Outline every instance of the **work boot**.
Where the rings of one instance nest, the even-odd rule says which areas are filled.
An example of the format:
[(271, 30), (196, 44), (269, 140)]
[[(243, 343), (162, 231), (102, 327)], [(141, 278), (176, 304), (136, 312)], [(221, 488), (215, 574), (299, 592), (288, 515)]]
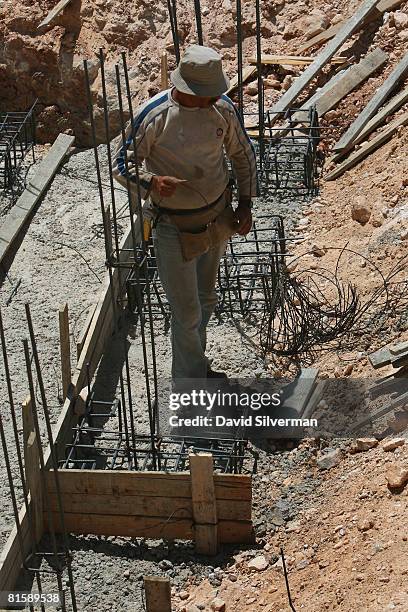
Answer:
[(212, 379), (222, 379), (226, 380), (229, 378), (228, 377), (224, 372), (220, 372), (212, 370), (210, 366), (208, 366), (207, 371), (207, 378)]

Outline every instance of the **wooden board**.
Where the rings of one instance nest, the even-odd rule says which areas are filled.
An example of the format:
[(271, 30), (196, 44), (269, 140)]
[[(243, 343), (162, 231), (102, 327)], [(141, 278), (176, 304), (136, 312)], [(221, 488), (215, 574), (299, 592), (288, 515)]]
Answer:
[[(323, 43), (333, 38), (343, 26), (345, 22), (341, 22), (330, 27), (326, 30), (310, 39), (306, 42), (298, 49), (298, 53), (301, 54), (315, 46), (319, 46)], [(381, 0), (373, 10), (362, 23), (367, 24), (374, 20), (378, 19), (381, 15), (394, 9), (401, 5), (403, 0)]]
[(391, 123), (381, 132), (374, 138), (349, 156), (345, 161), (332, 171), (325, 176), (325, 180), (328, 181), (333, 180), (342, 175), (346, 171), (359, 163), (363, 159), (390, 139), (400, 127), (408, 124), (408, 113), (406, 113)]
[[(0, 555), (0, 591), (13, 591), (23, 562), (20, 548), (19, 539), (17, 536), (17, 528), (14, 526)], [(25, 511), (25, 506), (19, 511), (19, 518), (23, 543), (24, 559), (31, 550), (31, 534), (28, 516)]]
[(320, 117), (330, 110), (336, 107), (339, 102), (387, 62), (389, 55), (380, 49), (376, 49), (371, 52), (357, 64), (350, 67), (347, 71), (336, 76), (332, 86), (329, 85), (332, 81), (329, 81), (327, 89), (323, 91), (318, 92), (307, 101), (302, 107), (302, 109), (308, 108), (315, 104), (318, 113)]
[[(198, 554), (216, 555), (218, 551), (218, 518), (213, 466), (213, 456), (209, 453), (200, 453), (198, 454), (190, 454), (189, 458), (191, 478), (192, 500), (192, 516), (194, 523), (194, 537), (196, 544), (196, 550)], [(222, 505), (227, 504), (223, 500)]]
[(143, 576), (144, 584), (146, 604), (146, 612), (171, 612), (171, 590), (170, 579), (168, 578), (153, 576)]
[(395, 68), (384, 82), (376, 91), (374, 95), (346, 132), (343, 135), (333, 148), (333, 152), (343, 154), (352, 148), (354, 141), (377, 111), (381, 107), (392, 91), (398, 84), (408, 71), (408, 52), (403, 59)]
[(359, 26), (376, 4), (378, 0), (365, 0), (360, 6), (354, 15), (347, 21), (334, 38), (325, 48), (322, 52), (308, 68), (297, 78), (289, 89), (272, 108), (272, 113), (281, 113), (285, 111), (290, 107), (300, 94), (332, 58), (338, 50)]
[[(174, 517), (170, 519), (150, 518), (115, 515), (114, 516), (66, 513), (64, 517), (66, 529), (68, 533), (80, 535), (92, 534), (97, 535), (130, 537), (134, 538), (143, 537), (157, 539), (181, 539), (194, 540), (193, 521), (188, 519), (178, 519)], [(218, 537), (220, 543), (231, 544), (253, 543), (254, 539), (252, 523), (248, 521), (218, 521)], [(56, 512), (52, 512), (52, 518), (57, 532), (61, 532), (60, 515)]]
[(394, 361), (401, 359), (401, 357), (406, 356), (408, 359), (408, 342), (401, 342), (400, 344), (385, 347), (368, 355), (369, 360), (374, 369), (378, 369), (390, 364)]
[(49, 25), (64, 9), (71, 1), (72, 0), (60, 0), (57, 4), (47, 15), (41, 23), (37, 26), (37, 30), (41, 28)]
[[(288, 55), (273, 55), (263, 54), (261, 57), (261, 63), (265, 65), (297, 65), (302, 66), (312, 64), (316, 58), (312, 57)], [(347, 62), (349, 58), (343, 56), (331, 58), (330, 62), (334, 64), (343, 64)], [(251, 57), (248, 62), (253, 65), (257, 63), (257, 57)]]
[[(63, 493), (62, 498), (64, 511), (68, 513), (103, 514), (115, 516), (117, 514), (132, 516), (161, 517), (168, 517), (173, 515), (179, 518), (193, 518), (192, 498), (183, 498), (159, 496), (125, 495), (103, 495), (68, 493)], [(217, 516), (223, 520), (251, 520), (251, 505), (249, 501), (233, 500), (216, 500)], [(47, 502), (52, 510), (57, 512), (59, 508), (56, 493), (49, 493)]]
[[(114, 471), (96, 470), (70, 470), (59, 470), (59, 479), (62, 493), (82, 493), (98, 495), (136, 495), (172, 498), (186, 498), (191, 499), (191, 489), (190, 474), (186, 472), (171, 473), (159, 472)], [(214, 480), (217, 500), (234, 500), (251, 501), (251, 477), (246, 475), (214, 474)], [(48, 493), (56, 493), (53, 471), (49, 470), (46, 474), (46, 485)]]
[(362, 142), (375, 130), (384, 122), (387, 117), (391, 115), (408, 101), (408, 87), (401, 92), (390, 100), (390, 102), (368, 122), (368, 123), (354, 142), (354, 146)]
[(55, 175), (66, 154), (74, 142), (75, 137), (64, 134), (60, 134), (55, 141), (44, 159), (41, 161), (34, 177), (29, 181), (28, 185), (7, 216), (7, 220), (0, 228), (0, 265), (8, 253), (12, 248), (15, 241), (36, 207), (48, 186)]
[[(243, 75), (242, 82), (244, 83), (256, 74), (257, 69), (256, 66), (247, 66), (243, 68)], [(225, 95), (229, 95), (235, 91), (235, 90), (238, 86), (238, 75), (237, 75), (230, 80), (230, 86)]]

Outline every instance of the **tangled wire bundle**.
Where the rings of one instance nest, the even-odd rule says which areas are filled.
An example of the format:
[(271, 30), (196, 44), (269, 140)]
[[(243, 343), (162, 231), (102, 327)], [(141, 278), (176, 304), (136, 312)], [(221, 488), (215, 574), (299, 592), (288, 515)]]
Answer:
[[(405, 274), (407, 257), (401, 259), (386, 277), (381, 272), (373, 263), (363, 256), (343, 247), (337, 260), (334, 272), (324, 269), (304, 269), (292, 274), (282, 264), (278, 281), (272, 297), (265, 306), (260, 331), (260, 344), (264, 357), (268, 355), (314, 359), (318, 350), (326, 348), (345, 348), (353, 337), (362, 336), (370, 331), (372, 335), (401, 307), (401, 300), (406, 301), (407, 296), (403, 289), (407, 287), (407, 281), (398, 279), (399, 275)], [(364, 302), (355, 285), (341, 279), (340, 269), (344, 253), (361, 258), (378, 277), (377, 285)]]

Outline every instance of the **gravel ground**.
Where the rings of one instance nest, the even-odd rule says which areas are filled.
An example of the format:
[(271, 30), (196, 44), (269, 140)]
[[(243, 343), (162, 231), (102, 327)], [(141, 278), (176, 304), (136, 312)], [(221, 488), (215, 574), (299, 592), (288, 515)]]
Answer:
[[(21, 340), (27, 335), (23, 303), (30, 302), (38, 343), (52, 422), (56, 420), (61, 408), (57, 311), (62, 302), (68, 302), (74, 347), (88, 312), (97, 299), (104, 270), (104, 252), (93, 153), (89, 150), (71, 156), (54, 180), (34, 218), (10, 269), (9, 278), (13, 284), (21, 278), (21, 283), (9, 306), (4, 306), (12, 289), (9, 281), (5, 280), (1, 298), (16, 405), (28, 394)], [(124, 538), (88, 537), (70, 537), (70, 545), (75, 554), (73, 563), (75, 584), (80, 610), (142, 610), (141, 577), (147, 573), (170, 575), (174, 588), (180, 589), (186, 581), (200, 580), (202, 576), (214, 574), (214, 568), (225, 566), (231, 558), (232, 550), (227, 548), (215, 559), (196, 559), (191, 543), (179, 542), (169, 544), (162, 541), (134, 541)], [(208, 354), (213, 360), (213, 367), (225, 370), (231, 376), (249, 379), (264, 372), (264, 364), (251, 343), (244, 339), (230, 320), (214, 321), (209, 325)], [(296, 507), (285, 495), (274, 510), (262, 504), (262, 488), (268, 485), (270, 473), (279, 468), (283, 480), (292, 466), (285, 452), (260, 448), (259, 475), (255, 477), (254, 499), (255, 521), (259, 536), (274, 528), (270, 517), (275, 515), (276, 521), (287, 520), (296, 515)], [(139, 432), (147, 427), (141, 341), (137, 329), (129, 319), (128, 333), (130, 370)], [(279, 214), (284, 216), (287, 235), (301, 214), (302, 201), (269, 196), (259, 200), (255, 214)], [(171, 361), (169, 336), (162, 320), (154, 323), (159, 378), (169, 377)], [(11, 504), (7, 493), (8, 485), (4, 478), (0, 482), (0, 491), (3, 500), (0, 534), (2, 546), (13, 524)], [(104, 368), (97, 376), (98, 397), (113, 395), (114, 387)], [(4, 409), (6, 435), (12, 461), (15, 457), (10, 418)], [(316, 482), (308, 481), (298, 491), (303, 496), (314, 489)], [(104, 147), (100, 147), (102, 165), (106, 163)], [(254, 335), (255, 327), (249, 326), (245, 328), (249, 336)], [(24, 575), (20, 586), (28, 586), (30, 582)], [(118, 202), (123, 202), (123, 193), (117, 192)], [(115, 354), (114, 344), (108, 354)], [(17, 475), (16, 465), (12, 472)]]

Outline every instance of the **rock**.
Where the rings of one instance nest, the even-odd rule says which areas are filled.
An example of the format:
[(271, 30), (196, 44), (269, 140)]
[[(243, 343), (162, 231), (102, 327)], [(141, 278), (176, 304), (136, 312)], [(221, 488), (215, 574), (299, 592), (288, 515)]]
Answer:
[(270, 77), (264, 79), (264, 85), (265, 89), (271, 89), (280, 90), (281, 88), (281, 83), (278, 79)]
[(317, 459), (317, 465), (321, 470), (325, 470), (330, 469), (336, 466), (341, 462), (342, 458), (342, 454), (340, 449), (332, 449), (321, 454)]
[(402, 432), (407, 428), (408, 424), (408, 412), (404, 411), (400, 411), (396, 413), (392, 419), (389, 419), (387, 423), (394, 433), (398, 433)]
[(269, 563), (265, 556), (263, 555), (259, 555), (261, 556), (256, 557), (249, 562), (248, 564), (248, 568), (255, 571), (262, 571), (266, 570), (269, 564)]
[(258, 93), (258, 88), (256, 84), (250, 84), (245, 87), (245, 93), (249, 95), (250, 96), (256, 96)]
[(220, 598), (217, 597), (212, 601), (209, 608), (215, 612), (224, 612), (226, 609), (226, 605), (224, 601)]
[(299, 28), (304, 33), (306, 40), (308, 40), (327, 29), (330, 24), (330, 20), (324, 12), (320, 10), (313, 10), (311, 14), (301, 20), (301, 24), (299, 24)]
[(357, 527), (359, 531), (364, 532), (368, 531), (369, 530), (374, 526), (374, 522), (370, 519), (362, 519), (362, 520), (358, 522)]
[(281, 85), (282, 89), (285, 91), (286, 91), (290, 88), (292, 84), (294, 79), (293, 78), (291, 75), (287, 75)]
[(354, 364), (349, 364), (344, 368), (343, 372), (343, 376), (350, 376), (352, 374), (354, 366), (352, 365)]
[(314, 256), (315, 255), (317, 257), (323, 257), (327, 251), (325, 247), (322, 245), (318, 243), (313, 243), (311, 247), (311, 250)]
[(179, 597), (181, 600), (185, 600), (189, 598), (189, 593), (186, 591), (180, 591), (179, 593)]
[(400, 465), (393, 465), (387, 470), (386, 477), (389, 489), (392, 490), (402, 489), (408, 481), (408, 468)]
[(408, 16), (406, 13), (398, 11), (394, 13), (393, 18), (393, 23), (395, 26), (397, 30), (403, 30), (407, 28), (408, 28)]
[(393, 451), (397, 448), (404, 445), (406, 441), (405, 438), (394, 438), (392, 439), (383, 441), (382, 446), (383, 450), (387, 452)]
[(169, 560), (165, 559), (164, 559), (158, 563), (159, 567), (159, 568), (163, 570), (171, 569), (173, 566), (173, 565)]
[(195, 604), (191, 605), (186, 608), (186, 612), (200, 612), (200, 607), (199, 609)]
[(355, 452), (362, 452), (367, 451), (378, 446), (379, 442), (376, 438), (361, 438), (356, 440), (353, 446), (354, 453)]
[(130, 577), (130, 570), (125, 570), (123, 573), (123, 577), (128, 578)]
[(355, 201), (352, 206), (351, 213), (352, 219), (358, 222), (364, 226), (370, 219), (372, 210), (370, 206), (364, 197), (357, 197)]

